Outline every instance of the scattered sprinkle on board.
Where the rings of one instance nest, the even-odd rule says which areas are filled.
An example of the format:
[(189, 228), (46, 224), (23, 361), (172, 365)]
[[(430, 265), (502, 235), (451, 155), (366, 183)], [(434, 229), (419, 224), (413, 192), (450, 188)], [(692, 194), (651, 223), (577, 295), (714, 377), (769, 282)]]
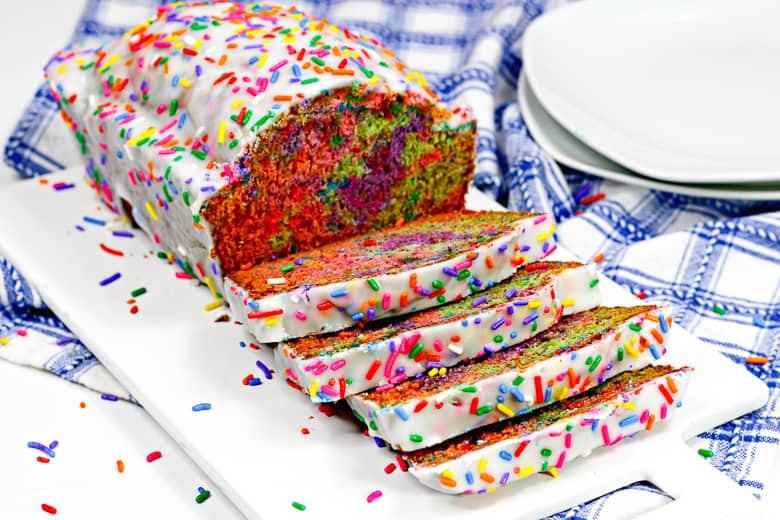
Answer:
[(725, 309), (720, 306), (716, 304), (713, 307), (712, 311), (719, 315), (724, 315), (725, 313)]
[(162, 453), (159, 451), (154, 451), (150, 453), (146, 456), (146, 459), (149, 464), (150, 463), (159, 459), (162, 457)]
[(211, 492), (207, 489), (203, 489), (195, 498), (196, 503), (201, 504), (211, 496)]
[(291, 506), (300, 511), (305, 511), (306, 507), (305, 505), (296, 501), (293, 501)]
[(121, 274), (117, 272), (100, 281), (99, 284), (101, 286), (106, 286), (114, 282), (120, 278)]
[(192, 411), (195, 412), (210, 410), (212, 406), (210, 403), (200, 403), (192, 406)]
[(43, 503), (42, 505), (41, 503), (41, 508), (43, 511), (53, 515), (57, 514), (57, 508), (52, 506), (48, 504)]
[(768, 357), (750, 356), (745, 359), (746, 363), (756, 365), (760, 365), (767, 364), (769, 361)]
[(375, 500), (381, 497), (382, 497), (382, 491), (380, 490), (375, 490), (368, 495), (366, 499), (368, 503), (372, 503)]
[(699, 449), (698, 452), (698, 454), (702, 456), (702, 457), (709, 458), (713, 456), (713, 452), (711, 450), (703, 449)]
[(116, 462), (117, 471), (120, 473), (123, 473), (125, 468), (124, 463), (121, 459), (118, 459)]

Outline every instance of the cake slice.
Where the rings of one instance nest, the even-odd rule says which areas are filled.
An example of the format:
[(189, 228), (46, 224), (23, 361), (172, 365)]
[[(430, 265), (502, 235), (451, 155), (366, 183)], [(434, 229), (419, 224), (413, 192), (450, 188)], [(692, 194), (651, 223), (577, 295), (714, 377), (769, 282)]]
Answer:
[(348, 401), (356, 414), (367, 422), (371, 434), (404, 451), (410, 451), (430, 446), (482, 426), (527, 413), (534, 409), (582, 392), (621, 372), (646, 366), (663, 355), (670, 320), (655, 306), (632, 307), (600, 307), (566, 317), (550, 329), (520, 344), (487, 357), (460, 364), (441, 375), (410, 379), (386, 389), (378, 389), (349, 397)]
[(301, 338), (280, 345), (275, 350), (276, 368), (282, 371), (316, 402), (333, 401), (379, 386), (396, 383), (425, 371), (431, 375), (441, 372), (463, 360), (509, 347), (551, 327), (562, 316), (592, 308), (600, 303), (600, 294), (595, 266), (571, 262), (535, 262), (519, 268), (512, 277), (481, 292), (440, 307), (423, 311), (404, 317), (378, 321), (337, 333)]
[(294, 7), (220, 2), (195, 5), (179, 2), (159, 7), (155, 19), (141, 20), (121, 38), (97, 47), (69, 47), (57, 53), (45, 68), (51, 91), (83, 155), (88, 184), (113, 212), (129, 214), (160, 246), (170, 252), (187, 271), (220, 291), (224, 274), (261, 261), (318, 247), (324, 244), (427, 215), (462, 209), (466, 190), (475, 168), (476, 124), (470, 109), (446, 106), (429, 87), (423, 75), (399, 62), (391, 51), (375, 39), (305, 14)]
[(669, 419), (682, 402), (693, 369), (686, 367), (677, 369), (669, 366), (652, 366), (624, 373), (585, 393), (536, 411), (526, 416), (486, 427), (460, 436), (433, 447), (402, 455), (410, 467), (410, 473), (426, 486), (445, 493), (483, 493), (538, 472), (555, 472), (563, 468), (564, 464), (578, 457), (587, 456), (593, 449), (603, 446), (610, 447), (644, 430), (650, 431), (656, 423)]
[(392, 228), (329, 244), (319, 249), (231, 273), (226, 282), (226, 295), (235, 317), (243, 321), (260, 342), (272, 342), (314, 334), (331, 332), (386, 317), (413, 312), (455, 301), (510, 277), (519, 266), (546, 256), (555, 249), (553, 238), (554, 222), (551, 216), (525, 213), (461, 211), (426, 217)]

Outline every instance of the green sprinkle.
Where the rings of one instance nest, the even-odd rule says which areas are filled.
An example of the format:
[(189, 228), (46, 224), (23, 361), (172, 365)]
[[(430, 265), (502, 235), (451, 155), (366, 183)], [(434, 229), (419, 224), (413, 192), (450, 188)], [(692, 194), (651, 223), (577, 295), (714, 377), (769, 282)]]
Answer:
[(173, 98), (169, 106), (169, 116), (173, 116), (176, 114), (178, 106), (178, 102), (176, 98)]
[(200, 215), (193, 215), (193, 222), (198, 223), (200, 223)]
[(296, 509), (301, 511), (305, 511), (306, 507), (305, 505), (296, 501), (292, 501), (292, 506)]
[(476, 411), (476, 415), (479, 416), (483, 415), (490, 412), (493, 408), (493, 406), (489, 404), (479, 407)]
[(548, 448), (543, 448), (541, 451), (541, 455), (547, 457), (548, 457), (552, 454), (552, 450), (551, 450)]
[(590, 288), (592, 288), (596, 286), (599, 282), (599, 279), (597, 278), (592, 280), (591, 280), (589, 284)]
[(239, 143), (238, 139), (233, 139), (229, 144), (229, 148), (231, 149), (235, 148), (238, 144)]
[(184, 200), (185, 205), (189, 206), (190, 205), (190, 201), (189, 196), (190, 198), (190, 193), (186, 191), (185, 190), (182, 194), (183, 202)]
[(343, 143), (344, 137), (339, 134), (334, 134), (332, 138), (330, 139), (329, 143), (330, 145), (336, 147)]
[(409, 358), (415, 358), (422, 351), (424, 347), (423, 343), (419, 343), (415, 345), (415, 347), (410, 351), (409, 356)]
[(167, 254), (164, 252), (161, 251), (157, 253), (158, 258), (164, 259), (167, 260), (168, 258)]
[(359, 66), (358, 69), (362, 71), (365, 76), (369, 78), (373, 77), (374, 73), (363, 66)]
[(715, 304), (713, 307), (713, 311), (717, 314), (719, 315), (723, 315), (725, 314), (725, 310), (721, 307), (719, 305)]
[(474, 386), (469, 386), (461, 388), (461, 391), (471, 393), (475, 393), (477, 390), (478, 389)]
[(531, 330), (532, 332), (536, 332), (538, 328), (538, 320), (532, 323)]
[(524, 377), (520, 376), (519, 376), (515, 378), (512, 383), (515, 387), (516, 386), (520, 384), (524, 381)]
[(380, 291), (380, 286), (376, 280), (372, 278), (371, 278), (367, 280), (368, 285), (370, 286), (372, 290), (376, 291)]
[(373, 430), (377, 430), (377, 427), (374, 421), (373, 420), (369, 422), (369, 428)]
[(280, 268), (280, 272), (285, 273), (287, 273), (295, 269), (295, 265), (291, 264), (289, 264)]
[(618, 350), (617, 357), (618, 361), (622, 361), (624, 357), (624, 352), (623, 347), (619, 347)]
[(438, 295), (436, 298), (437, 302), (438, 302), (442, 304), (446, 303), (446, 297), (443, 295)]
[(413, 442), (421, 442), (424, 440), (423, 439), (422, 435), (418, 434), (411, 434), (409, 437), (409, 439)]
[(463, 280), (469, 278), (471, 275), (470, 270), (466, 269), (462, 269), (464, 270), (459, 271), (457, 276), (457, 280)]
[(503, 338), (504, 339), (502, 335), (495, 335), (493, 339), (495, 343), (499, 343), (503, 342)]
[(351, 377), (347, 377), (345, 380), (345, 381), (347, 385), (351, 385), (353, 383), (353, 379)]
[(601, 355), (597, 355), (597, 356), (590, 365), (589, 370), (591, 372), (592, 372), (597, 368), (600, 363), (602, 359)]
[(134, 290), (130, 293), (133, 298), (135, 298), (146, 293), (147, 289), (145, 287), (141, 287)]
[(310, 40), (309, 45), (310, 47), (314, 47), (316, 45), (317, 41), (319, 41), (321, 37), (320, 35), (316, 35)]
[(699, 449), (698, 452), (698, 454), (706, 458), (709, 458), (713, 456), (714, 455), (713, 451), (705, 449)]
[(629, 323), (629, 328), (634, 331), (637, 332), (641, 331), (641, 326), (637, 325), (638, 324), (631, 323), (630, 325)]
[[(191, 154), (198, 158), (202, 160), (205, 160), (207, 156), (205, 152), (203, 150), (197, 149), (191, 151)], [(139, 146), (143, 143), (139, 142), (138, 144)]]
[(319, 78), (315, 77), (311, 77), (313, 78), (310, 78), (303, 80), (300, 82), (302, 85), (314, 83), (319, 81)]
[(431, 284), (435, 289), (440, 289), (444, 287), (443, 282), (442, 282), (439, 280), (433, 280)]
[(472, 283), (468, 285), (470, 286), (471, 291), (475, 293), (480, 291), (480, 288), (476, 285)]
[(325, 66), (325, 62), (319, 58), (317, 57), (312, 57), (311, 60), (313, 62), (317, 65), (321, 67)]
[(195, 498), (196, 503), (198, 503), (198, 504), (202, 503), (206, 500), (211, 496), (211, 492), (208, 490), (203, 490), (202, 492), (198, 494)]
[(362, 415), (354, 409), (353, 408), (352, 412), (355, 417), (362, 423), (366, 423), (366, 422)]
[(548, 461), (544, 461), (541, 467), (541, 472), (546, 472), (548, 469)]
[(150, 141), (150, 138), (148, 137), (145, 138), (137, 142), (136, 145), (137, 147), (141, 147), (142, 146)]

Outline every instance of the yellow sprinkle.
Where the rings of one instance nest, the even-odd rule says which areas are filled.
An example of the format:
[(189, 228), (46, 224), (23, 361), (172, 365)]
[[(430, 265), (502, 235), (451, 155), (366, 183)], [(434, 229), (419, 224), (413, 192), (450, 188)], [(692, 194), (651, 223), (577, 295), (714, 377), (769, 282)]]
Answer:
[(337, 33), (339, 32), (339, 28), (337, 26), (333, 25), (331, 25), (330, 27), (329, 25), (329, 30), (335, 33)]
[(553, 234), (556, 228), (556, 224), (553, 222), (550, 227), (549, 233), (552, 234)]
[(562, 305), (566, 307), (571, 307), (575, 305), (574, 299), (570, 298), (569, 298), (562, 300)]
[(173, 47), (176, 49), (180, 49), (184, 47), (184, 42), (182, 41), (178, 41)]
[(284, 43), (294, 43), (297, 41), (295, 37), (288, 33), (284, 39), (281, 41)]
[(211, 292), (212, 296), (216, 299), (220, 299), (215, 289), (210, 277), (206, 276), (205, 282), (207, 286)]
[(529, 466), (522, 468), (517, 474), (518, 478), (524, 478), (534, 473), (535, 472), (534, 467), (530, 466)]
[(233, 109), (237, 109), (238, 108), (243, 104), (243, 100), (239, 98), (231, 104), (231, 108)]
[(272, 326), (280, 322), (280, 318), (276, 317), (270, 317), (265, 320), (264, 325), (267, 326)]
[(189, 88), (190, 86), (190, 82), (188, 79), (184, 78), (183, 78), (179, 80), (179, 84), (183, 87), (185, 88)]
[(559, 474), (559, 473), (557, 469), (558, 468), (552, 467), (548, 469), (548, 471), (551, 475), (554, 478), (558, 478)]
[(225, 141), (226, 127), (226, 123), (225, 121), (221, 121), (219, 127), (218, 134), (218, 138), (217, 140), (219, 144), (223, 144)]
[(496, 406), (497, 409), (508, 417), (513, 417), (514, 415), (514, 411), (503, 403), (498, 403)]
[(540, 307), (541, 305), (541, 301), (539, 300), (533, 300), (529, 302), (527, 306), (530, 309), (535, 309)]
[(538, 235), (536, 239), (538, 243), (539, 242), (542, 242), (548, 240), (550, 236), (550, 234), (549, 232), (545, 232)]
[(268, 54), (262, 54), (257, 63), (257, 67), (260, 68), (262, 68), (266, 63), (268, 59)]
[(624, 347), (626, 351), (630, 356), (634, 358), (638, 358), (639, 354), (636, 350), (629, 342), (624, 342)]
[(428, 376), (431, 377), (432, 377), (436, 376), (438, 372), (438, 368), (434, 367), (428, 372)]
[(154, 209), (152, 205), (149, 201), (147, 201), (145, 206), (154, 221), (158, 221), (158, 218)]
[(492, 493), (496, 491), (498, 489), (495, 487), (491, 487), (486, 489), (486, 493)]
[(310, 386), (309, 393), (310, 397), (315, 397), (319, 389), (319, 382), (317, 379), (313, 380)]
[(211, 311), (221, 306), (222, 306), (222, 301), (218, 300), (216, 300), (211, 302), (204, 306), (204, 310), (207, 311)]
[(10, 341), (8, 338), (4, 337), (1, 338), (0, 339), (0, 344), (3, 345), (7, 345), (11, 342)]
[(636, 403), (632, 401), (622, 404), (624, 409), (632, 410), (636, 409)]
[(441, 476), (447, 478), (454, 479), (454, 474), (451, 470), (447, 469), (443, 471), (442, 470)]
[(379, 80), (379, 76), (377, 75), (373, 75), (368, 81), (369, 84), (372, 85), (376, 84)]
[(478, 464), (478, 472), (483, 474), (488, 464), (488, 460), (485, 458), (481, 458)]
[[(301, 13), (295, 13), (297, 14), (290, 15), (289, 18), (298, 20), (303, 18), (303, 14)], [(296, 25), (295, 29), (299, 28)]]
[(62, 75), (63, 74), (66, 72), (67, 68), (67, 66), (63, 64), (64, 65), (60, 65), (57, 70), (58, 70), (58, 74)]
[(569, 387), (565, 385), (559, 387), (555, 390), (555, 394), (557, 394), (553, 397), (557, 400), (564, 400), (569, 391)]
[(439, 375), (442, 376), (446, 374), (447, 373), (447, 369), (446, 367), (443, 367), (439, 368)]
[(636, 336), (634, 335), (633, 334), (630, 338), (630, 341), (632, 345), (636, 344), (637, 340)]
[(99, 71), (101, 74), (108, 70), (110, 67), (120, 59), (120, 55), (112, 55), (101, 68)]
[(192, 46), (192, 48), (196, 50), (200, 48), (202, 46), (203, 42), (203, 40), (197, 40)]

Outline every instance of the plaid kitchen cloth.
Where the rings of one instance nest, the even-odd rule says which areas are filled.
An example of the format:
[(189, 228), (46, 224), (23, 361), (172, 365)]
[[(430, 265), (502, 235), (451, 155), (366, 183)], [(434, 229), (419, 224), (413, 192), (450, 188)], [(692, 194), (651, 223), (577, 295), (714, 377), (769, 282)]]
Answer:
[[(766, 407), (706, 432), (693, 441), (693, 447), (713, 450), (712, 464), (759, 498), (775, 459), (779, 456), (780, 420), (778, 413), (780, 365), (780, 205), (766, 202), (742, 202), (692, 197), (622, 185), (558, 167), (535, 143), (526, 128), (517, 100), (518, 77), (522, 68), (521, 43), (524, 30), (533, 19), (564, 2), (539, 0), (312, 0), (295, 3), (305, 12), (377, 37), (411, 66), (423, 71), (444, 101), (471, 105), (479, 121), (476, 185), (513, 210), (553, 212), (559, 222), (558, 241), (585, 260), (602, 257), (601, 272), (637, 294), (657, 303), (673, 304), (675, 321), (741, 366), (747, 356), (767, 357), (768, 364), (744, 366), (767, 383), (771, 395)], [(0, 260), (0, 358), (42, 368), (105, 393), (129, 396), (84, 345), (79, 342), (8, 262)], [(81, 163), (72, 135), (56, 118), (56, 104), (42, 84), (6, 145), (5, 161), (26, 178)], [(99, 41), (119, 37), (130, 23), (154, 14), (155, 0), (89, 0), (73, 36), (73, 41)], [(672, 499), (649, 483), (639, 483), (553, 516), (557, 519), (628, 518)]]

